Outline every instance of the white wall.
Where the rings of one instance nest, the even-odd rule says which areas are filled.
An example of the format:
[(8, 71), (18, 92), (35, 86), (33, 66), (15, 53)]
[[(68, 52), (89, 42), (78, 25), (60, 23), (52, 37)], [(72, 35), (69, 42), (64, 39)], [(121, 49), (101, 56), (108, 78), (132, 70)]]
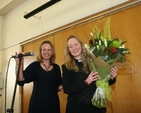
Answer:
[(4, 49), (12, 46), (21, 42), (39, 35), (69, 23), (80, 19), (93, 14), (101, 11), (114, 6), (123, 2), (128, 1), (126, 0), (63, 0), (52, 6), (44, 10), (36, 15), (34, 16), (40, 17), (41, 15), (41, 19), (38, 19), (34, 17), (32, 17), (28, 19), (25, 19), (23, 16), (26, 14), (23, 12), (29, 12), (35, 9), (45, 3), (46, 0), (29, 0), (22, 5), (17, 8), (10, 13), (5, 16), (3, 22), (2, 42), (2, 49)]
[[(2, 60), (2, 55), (1, 46), (1, 42), (0, 44), (0, 77), (2, 77), (1, 72), (2, 62), (1, 64)], [(2, 22), (3, 18), (4, 17), (0, 16), (0, 43), (1, 41), (1, 34), (2, 32), (1, 33), (2, 29)], [(2, 101), (1, 103), (2, 100), (0, 96), (0, 110), (2, 109)], [(0, 95), (2, 94), (2, 90), (0, 88)], [(2, 111), (0, 111), (0, 112), (1, 112)]]
[[(2, 30), (2, 22), (3, 18), (4, 17), (0, 16), (0, 42), (1, 42)], [(1, 47), (1, 43), (0, 44), (0, 62), (3, 62), (2, 61), (2, 54)], [(0, 64), (0, 74), (1, 72), (1, 63)]]
[[(6, 107), (7, 109), (9, 108), (10, 110), (11, 106), (12, 100), (14, 90), (16, 77), (15, 72), (15, 61), (16, 60), (12, 59), (11, 60), (10, 59), (12, 57), (10, 56), (14, 55), (15, 51), (21, 51), (21, 48), (19, 44), (16, 45), (8, 49), (3, 50), (2, 52), (4, 57), (2, 59), (2, 77), (4, 78), (4, 82), (6, 78), (6, 74), (7, 73), (7, 102), (6, 101), (7, 105)], [(16, 96), (14, 104), (14, 113), (20, 113), (21, 108), (20, 103), (21, 99), (20, 97), (21, 95), (20, 90), (18, 85), (17, 87)], [(5, 87), (4, 87), (1, 92), (2, 92), (2, 97), (0, 97), (1, 99), (0, 98), (1, 103), (0, 101), (1, 104), (0, 109), (1, 107), (0, 112), (1, 113), (6, 113), (4, 112), (5, 98), (5, 89), (6, 91)], [(8, 66), (8, 64), (9, 60), (10, 60), (10, 64), (9, 65), (9, 69)], [(6, 71), (7, 71), (7, 67), (8, 69), (8, 70), (8, 74)], [(5, 86), (5, 83), (4, 84)]]
[[(20, 45), (18, 44), (21, 42), (29, 39), (54, 29), (72, 22), (88, 16), (96, 13), (103, 10), (121, 3), (126, 1), (128, 0), (63, 0), (58, 3), (54, 5), (35, 15), (36, 17), (40, 17), (41, 15), (41, 19), (38, 19), (34, 17), (30, 17), (28, 20), (23, 17), (25, 13), (23, 12), (29, 12), (45, 3), (46, 3), (47, 0), (29, 0), (2, 18), (1, 16), (0, 19), (0, 47), (1, 45), (0, 54), (0, 72), (2, 72), (2, 75), (4, 79), (5, 77), (6, 71), (9, 58), (16, 52), (14, 51), (20, 51), (21, 49)], [(9, 108), (11, 104), (11, 99), (13, 95), (13, 89), (15, 81), (15, 74), (14, 72), (15, 64), (14, 60), (12, 60), (10, 66), (8, 78), (8, 91), (7, 108)], [(19, 87), (17, 90), (15, 103), (14, 106), (14, 112), (16, 113), (20, 113), (20, 94)], [(0, 100), (0, 113), (4, 113), (4, 102), (5, 104), (4, 97), (4, 93), (5, 87), (2, 91), (2, 96)]]

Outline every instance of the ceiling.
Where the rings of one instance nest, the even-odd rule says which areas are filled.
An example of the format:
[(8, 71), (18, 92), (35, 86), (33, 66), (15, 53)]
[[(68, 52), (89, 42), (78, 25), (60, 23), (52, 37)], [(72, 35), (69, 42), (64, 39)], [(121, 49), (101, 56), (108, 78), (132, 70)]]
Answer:
[(0, 0), (0, 16), (3, 16), (7, 14), (20, 5), (29, 0)]
[[(29, 0), (0, 0), (0, 16), (3, 16), (7, 14), (22, 4), (27, 1)], [(141, 0), (129, 0), (129, 3), (131, 3), (134, 2), (132, 3), (136, 2), (140, 2)], [(48, 1), (49, 0), (47, 0), (47, 1)], [(125, 4), (126, 4), (126, 3), (125, 2)], [(127, 4), (128, 4), (128, 3), (127, 2)]]

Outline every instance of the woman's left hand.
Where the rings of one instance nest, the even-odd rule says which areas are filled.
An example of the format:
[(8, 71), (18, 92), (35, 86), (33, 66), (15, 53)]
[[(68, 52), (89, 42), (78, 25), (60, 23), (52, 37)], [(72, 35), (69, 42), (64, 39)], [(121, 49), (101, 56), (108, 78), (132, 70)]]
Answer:
[(110, 71), (111, 71), (111, 79), (114, 79), (116, 77), (118, 69), (116, 66), (113, 66)]
[(59, 85), (58, 90), (59, 92), (64, 93), (63, 86), (61, 85)]

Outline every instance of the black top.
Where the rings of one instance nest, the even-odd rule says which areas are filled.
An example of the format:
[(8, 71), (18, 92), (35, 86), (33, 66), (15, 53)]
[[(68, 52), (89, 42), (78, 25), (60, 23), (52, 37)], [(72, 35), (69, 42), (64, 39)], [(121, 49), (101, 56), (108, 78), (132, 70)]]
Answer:
[(58, 93), (58, 87), (61, 83), (62, 85), (61, 74), (60, 67), (56, 64), (53, 65), (53, 69), (50, 71), (46, 71), (41, 67), (40, 62), (32, 62), (23, 72), (23, 73), (25, 80), (23, 81), (18, 81), (18, 84), (21, 86), (23, 86), (25, 82), (26, 83), (33, 82), (33, 89), (31, 97), (29, 106), (29, 110), (28, 113), (60, 113), (60, 107)]
[[(76, 60), (76, 64), (80, 69), (80, 71), (78, 72), (73, 71), (75, 70), (71, 70), (67, 69), (65, 65), (62, 65), (63, 77), (63, 82), (64, 92), (68, 94), (68, 100), (66, 109), (66, 113), (78, 113), (79, 108), (79, 104), (82, 103), (87, 104), (91, 104), (91, 99), (93, 95), (96, 90), (96, 86), (95, 82), (91, 83), (90, 87), (89, 85), (88, 87), (84, 81), (87, 77), (90, 74), (86, 74), (86, 73), (82, 71), (83, 63)], [(112, 79), (114, 80), (110, 80), (109, 83), (110, 85), (114, 83), (115, 83), (116, 79)]]

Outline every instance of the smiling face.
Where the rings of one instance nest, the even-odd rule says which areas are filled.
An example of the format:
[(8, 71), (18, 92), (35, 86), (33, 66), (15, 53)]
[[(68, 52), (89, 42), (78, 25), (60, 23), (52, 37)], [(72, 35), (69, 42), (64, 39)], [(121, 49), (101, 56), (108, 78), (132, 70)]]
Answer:
[(42, 45), (41, 50), (41, 55), (44, 60), (49, 60), (51, 58), (53, 51), (52, 53), (52, 49), (50, 45), (51, 44), (46, 43)]
[(72, 56), (74, 56), (75, 59), (81, 59), (81, 55), (82, 49), (80, 42), (76, 39), (74, 38), (70, 38), (68, 41), (67, 46), (68, 44), (68, 48)]

